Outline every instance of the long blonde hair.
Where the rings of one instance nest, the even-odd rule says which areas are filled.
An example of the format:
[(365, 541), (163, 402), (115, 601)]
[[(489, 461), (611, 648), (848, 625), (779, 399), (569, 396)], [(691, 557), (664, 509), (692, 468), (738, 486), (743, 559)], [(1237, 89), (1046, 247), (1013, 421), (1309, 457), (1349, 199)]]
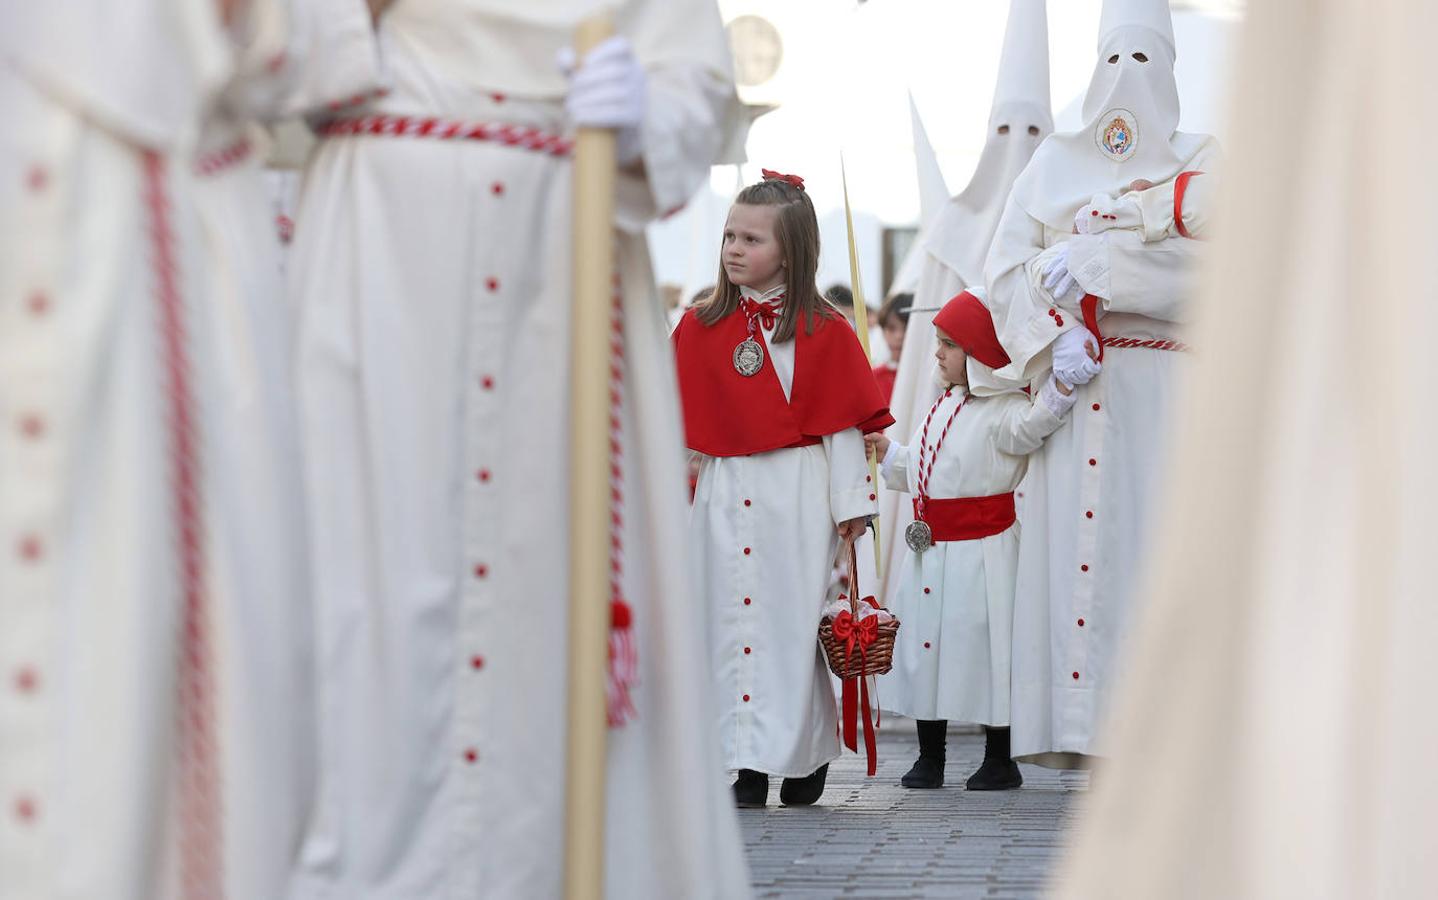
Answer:
[[(771, 340), (781, 342), (793, 339), (801, 316), (805, 322), (805, 334), (813, 334), (817, 320), (837, 318), (841, 315), (819, 292), (816, 281), (820, 245), (817, 215), (805, 190), (781, 179), (767, 179), (744, 188), (735, 199), (734, 204), (778, 207), (775, 225), (775, 236), (781, 248), (787, 274), (786, 298)], [(722, 242), (721, 238), (721, 262), (715, 288), (706, 299), (695, 306), (695, 313), (701, 324), (711, 326), (736, 310), (740, 300), (740, 288), (729, 279), (722, 263)]]

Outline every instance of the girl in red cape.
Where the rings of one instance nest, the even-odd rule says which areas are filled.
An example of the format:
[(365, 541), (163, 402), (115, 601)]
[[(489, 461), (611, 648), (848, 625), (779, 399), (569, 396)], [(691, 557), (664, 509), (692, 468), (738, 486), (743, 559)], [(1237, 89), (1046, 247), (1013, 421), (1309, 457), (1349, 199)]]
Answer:
[(737, 805), (762, 808), (767, 802), (770, 774), (784, 777), (779, 799), (786, 805), (811, 805), (822, 795), (828, 764), (840, 754), (834, 697), (816, 635), (840, 538), (860, 534), (876, 510), (876, 489), (867, 470), (863, 434), (893, 423), (854, 331), (816, 289), (819, 237), (816, 213), (799, 177), (765, 171), (765, 180), (741, 190), (726, 220), (716, 290), (684, 316), (673, 334), (688, 447), (701, 459), (689, 530), (694, 569), (708, 609), (724, 751), (729, 767), (739, 771), (734, 787)]

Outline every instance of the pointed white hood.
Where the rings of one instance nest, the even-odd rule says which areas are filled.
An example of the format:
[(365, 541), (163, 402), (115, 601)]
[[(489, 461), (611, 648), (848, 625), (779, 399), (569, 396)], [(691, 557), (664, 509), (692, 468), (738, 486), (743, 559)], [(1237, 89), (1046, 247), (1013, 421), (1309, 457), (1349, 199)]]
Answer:
[(1053, 129), (1049, 84), (1049, 51), (1045, 0), (1011, 0), (1004, 42), (985, 146), (970, 182), (963, 192), (952, 198), (934, 224), (925, 246), (927, 251), (956, 272), (968, 286), (983, 285), (983, 263), (1014, 181), (1024, 169), (1038, 146)]
[(1119, 194), (1140, 177), (1159, 184), (1171, 180), (1187, 168), (1213, 138), (1178, 132), (1180, 109), (1174, 73), (1175, 51), (1172, 23), (1167, 0), (1105, 0), (1098, 57), (1083, 106), (1084, 126), (1078, 131), (1054, 135), (1036, 152), (1032, 163), (1013, 188), (1014, 198), (1025, 211), (1054, 229), (1069, 230), (1074, 213), (1098, 193)]

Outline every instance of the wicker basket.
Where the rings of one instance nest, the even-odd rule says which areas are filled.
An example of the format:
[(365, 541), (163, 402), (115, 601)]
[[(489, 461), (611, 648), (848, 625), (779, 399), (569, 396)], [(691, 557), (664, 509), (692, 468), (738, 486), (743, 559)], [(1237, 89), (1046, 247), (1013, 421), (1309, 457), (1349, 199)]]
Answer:
[[(878, 623), (873, 641), (863, 646), (857, 640), (853, 644), (834, 635), (833, 620), (826, 616), (820, 622), (818, 636), (831, 672), (841, 680), (886, 674), (891, 670), (893, 653), (899, 622), (896, 617), (888, 622)], [(853, 538), (847, 538), (844, 547), (848, 557), (848, 595), (852, 615), (857, 618), (859, 590), (856, 552)], [(877, 610), (877, 602), (866, 597)]]

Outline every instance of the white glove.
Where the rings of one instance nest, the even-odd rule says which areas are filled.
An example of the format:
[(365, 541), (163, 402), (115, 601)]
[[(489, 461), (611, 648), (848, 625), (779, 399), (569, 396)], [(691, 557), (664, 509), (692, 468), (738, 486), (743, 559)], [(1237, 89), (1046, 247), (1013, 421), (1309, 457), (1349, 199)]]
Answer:
[(558, 65), (570, 80), (570, 88), (566, 100), (566, 111), (575, 124), (582, 127), (613, 129), (617, 131), (618, 161), (622, 165), (637, 161), (641, 155), (640, 128), (644, 118), (648, 90), (645, 70), (638, 60), (627, 37), (616, 35), (596, 45), (577, 67), (573, 49), (566, 47), (559, 52)]
[(1066, 244), (1059, 244), (1048, 263), (1044, 273), (1043, 287), (1049, 292), (1056, 302), (1078, 286), (1076, 281), (1068, 270), (1068, 248)]
[(1080, 325), (1062, 334), (1054, 343), (1052, 349), (1052, 366), (1054, 376), (1069, 386), (1076, 386), (1086, 384), (1101, 371), (1101, 364), (1089, 355), (1089, 347), (1097, 354), (1098, 341), (1088, 329)]
[(1057, 417), (1062, 418), (1074, 405), (1077, 398), (1075, 393), (1064, 394), (1057, 386), (1057, 376), (1051, 373), (1040, 389), (1039, 394), (1039, 400)]

